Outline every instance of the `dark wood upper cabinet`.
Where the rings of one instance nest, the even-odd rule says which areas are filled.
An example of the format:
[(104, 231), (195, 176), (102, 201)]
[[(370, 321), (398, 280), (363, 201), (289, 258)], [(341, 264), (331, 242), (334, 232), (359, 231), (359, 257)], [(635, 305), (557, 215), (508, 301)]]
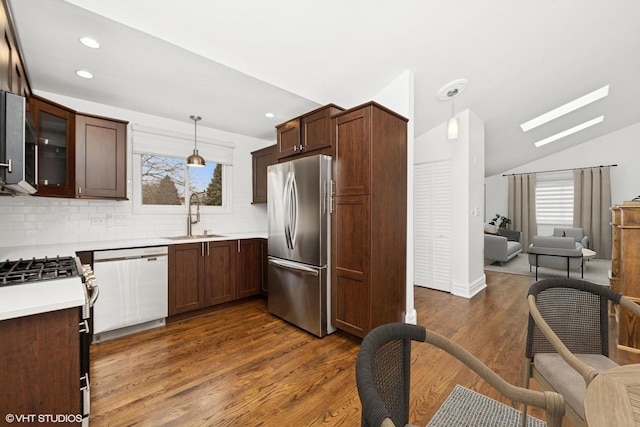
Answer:
[(276, 150), (276, 144), (256, 151), (252, 152), (252, 176), (253, 180), (252, 184), (253, 192), (252, 203), (267, 203), (267, 166), (277, 163)]
[(38, 196), (78, 198), (126, 199), (126, 136), (127, 122), (78, 113), (64, 106), (34, 95), (29, 102), (29, 109), (33, 117), (38, 138)]
[(27, 76), (25, 63), (20, 52), (18, 44), (14, 25), (7, 10), (5, 1), (3, 0), (0, 9), (0, 89), (6, 91), (28, 98), (31, 94), (30, 85)]
[(75, 196), (116, 199), (126, 199), (126, 122), (79, 114), (75, 118), (76, 129), (75, 172)]
[(37, 134), (38, 164), (37, 178), (38, 196), (73, 197), (75, 182), (75, 112), (65, 107), (34, 95), (29, 102), (29, 108), (33, 118)]
[(332, 115), (344, 110), (333, 104), (329, 104), (320, 108), (288, 121), (280, 125), (276, 126), (277, 132), (277, 157), (279, 161), (285, 161), (292, 157), (303, 157), (308, 155), (323, 154), (332, 155), (331, 120)]

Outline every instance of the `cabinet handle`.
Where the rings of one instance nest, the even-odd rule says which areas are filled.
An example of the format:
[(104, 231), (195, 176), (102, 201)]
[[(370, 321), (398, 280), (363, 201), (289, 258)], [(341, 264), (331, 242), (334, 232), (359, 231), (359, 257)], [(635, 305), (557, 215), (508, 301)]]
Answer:
[(80, 187), (78, 187), (78, 194), (81, 195), (82, 193), (82, 188)]
[(204, 242), (201, 242), (201, 257), (204, 257)]
[(294, 146), (293, 149), (294, 152), (297, 152), (298, 150), (298, 146)]
[(210, 254), (210, 242), (207, 242), (207, 256), (211, 255)]
[(240, 253), (241, 251), (240, 244), (240, 240), (237, 240), (237, 252)]
[(299, 146), (299, 151), (303, 151), (304, 147), (302, 144)]
[(80, 330), (79, 328), (79, 332), (81, 333), (89, 333), (90, 331), (89, 325), (87, 320), (86, 319), (79, 323)]

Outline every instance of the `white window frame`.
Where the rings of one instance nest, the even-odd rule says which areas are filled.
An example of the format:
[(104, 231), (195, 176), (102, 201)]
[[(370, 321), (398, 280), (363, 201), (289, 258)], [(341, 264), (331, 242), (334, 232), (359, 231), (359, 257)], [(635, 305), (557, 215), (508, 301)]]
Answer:
[[(549, 226), (573, 226), (574, 192), (574, 179), (572, 171), (561, 171), (559, 172), (551, 172), (537, 175), (536, 180), (536, 219), (538, 225)], [(556, 203), (556, 214), (546, 213), (541, 214), (541, 208), (550, 203), (541, 203), (542, 198), (556, 198), (551, 202)], [(555, 194), (551, 195), (544, 195), (544, 190), (552, 188)]]
[[(146, 205), (142, 203), (142, 167), (141, 154), (148, 154), (185, 159), (185, 167), (186, 169), (186, 158), (193, 150), (193, 136), (136, 125), (133, 128), (132, 181), (133, 210), (134, 214), (167, 214), (186, 215), (188, 210), (188, 201), (191, 195), (189, 188), (189, 173), (185, 170), (185, 204), (179, 205)], [(234, 143), (219, 141), (198, 137), (198, 150), (205, 160), (222, 165), (222, 206), (201, 205), (200, 209), (201, 213), (232, 213), (232, 185), (233, 168), (232, 163)], [(158, 141), (156, 145), (150, 141)]]

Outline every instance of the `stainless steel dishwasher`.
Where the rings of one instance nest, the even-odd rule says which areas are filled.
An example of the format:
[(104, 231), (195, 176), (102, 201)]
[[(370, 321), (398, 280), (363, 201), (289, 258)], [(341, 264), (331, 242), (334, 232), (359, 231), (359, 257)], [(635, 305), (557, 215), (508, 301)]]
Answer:
[(94, 306), (93, 321), (94, 329), (93, 342), (114, 338), (147, 329), (164, 325), (168, 312), (168, 246), (160, 246), (114, 250), (94, 251), (94, 274), (100, 282), (100, 297)]

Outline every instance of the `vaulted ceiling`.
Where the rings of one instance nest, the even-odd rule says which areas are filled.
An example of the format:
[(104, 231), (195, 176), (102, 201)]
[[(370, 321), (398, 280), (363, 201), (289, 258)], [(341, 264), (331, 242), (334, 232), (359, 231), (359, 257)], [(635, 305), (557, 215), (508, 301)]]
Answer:
[[(403, 0), (394, 2), (379, 0), (326, 0), (322, 2), (291, 0), (262, 1), (160, 0), (9, 0), (34, 90), (56, 93), (187, 122), (191, 113), (203, 116), (202, 125), (274, 141), (274, 125), (329, 102), (347, 108), (364, 102), (406, 70), (412, 70), (415, 80), (415, 136), (419, 136), (449, 119), (452, 103), (438, 100), (436, 91), (448, 82), (462, 77), (469, 81), (465, 91), (455, 99), (455, 112), (470, 109), (485, 122), (486, 176), (492, 175), (640, 122), (637, 103), (640, 98), (640, 3), (636, 0), (543, 0), (524, 2), (509, 0)], [(525, 133), (518, 125), (605, 85), (611, 86), (607, 97)], [(534, 142), (580, 124), (604, 114), (604, 122), (540, 148), (534, 148)], [(79, 36), (93, 36), (103, 47), (91, 50), (78, 42)], [(95, 77), (87, 81), (74, 75), (79, 68), (91, 71)], [(270, 111), (275, 118), (264, 117)]]

